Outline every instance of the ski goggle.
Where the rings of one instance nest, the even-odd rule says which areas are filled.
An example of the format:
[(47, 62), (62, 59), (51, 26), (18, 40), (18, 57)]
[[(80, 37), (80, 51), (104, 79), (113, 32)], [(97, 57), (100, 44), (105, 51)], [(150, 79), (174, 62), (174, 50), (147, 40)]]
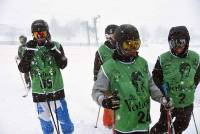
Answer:
[(45, 39), (47, 36), (47, 31), (41, 31), (39, 32), (33, 32), (34, 37), (37, 39)]
[(186, 39), (182, 38), (184, 39), (171, 39), (169, 42), (171, 48), (175, 48), (180, 47), (184, 48), (185, 47), (187, 42), (186, 43)]
[(128, 51), (133, 49), (138, 50), (140, 46), (141, 42), (140, 40), (127, 40), (123, 42), (122, 47), (124, 50), (128, 50)]

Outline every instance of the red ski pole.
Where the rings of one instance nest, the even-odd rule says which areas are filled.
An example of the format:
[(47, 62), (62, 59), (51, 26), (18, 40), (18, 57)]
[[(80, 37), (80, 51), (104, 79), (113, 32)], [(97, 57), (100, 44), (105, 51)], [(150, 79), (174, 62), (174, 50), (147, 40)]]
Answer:
[(167, 124), (168, 130), (168, 134), (171, 134), (171, 125), (170, 127), (171, 124), (170, 118), (171, 119), (170, 115), (171, 117), (170, 112), (171, 111), (167, 110)]

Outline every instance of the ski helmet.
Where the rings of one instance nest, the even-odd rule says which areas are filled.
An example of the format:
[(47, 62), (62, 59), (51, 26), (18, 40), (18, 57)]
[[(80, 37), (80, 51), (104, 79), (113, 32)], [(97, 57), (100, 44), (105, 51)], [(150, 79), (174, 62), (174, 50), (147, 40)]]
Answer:
[(49, 28), (47, 22), (46, 22), (43, 20), (36, 20), (32, 23), (31, 28), (32, 33), (35, 32), (48, 31), (49, 31)]
[(27, 40), (27, 37), (23, 35), (21, 35), (20, 37), (19, 35), (19, 40), (21, 44), (25, 44)]
[(132, 55), (127, 52), (126, 49), (132, 50), (135, 49), (133, 50), (138, 50), (140, 46), (141, 42), (140, 43), (140, 38), (139, 33), (136, 27), (132, 25), (128, 24), (122, 24), (124, 25), (120, 25), (119, 28), (116, 29), (115, 34), (115, 38), (117, 43), (115, 44), (117, 45), (116, 48), (118, 54), (124, 56), (128, 57), (132, 57)]
[(171, 52), (176, 55), (175, 48), (180, 47), (184, 47), (184, 52), (182, 54), (188, 53), (187, 52), (189, 46), (190, 36), (188, 31), (186, 27), (184, 26), (175, 26), (177, 27), (172, 27), (169, 32), (168, 39), (169, 44)]
[(108, 25), (105, 29), (105, 34), (109, 34), (107, 35), (111, 34), (114, 34), (115, 30), (119, 27), (118, 26), (114, 24), (112, 24)]
[(108, 25), (105, 29), (105, 34), (106, 40), (110, 42), (112, 45), (115, 44), (116, 44), (116, 42), (114, 38), (114, 34), (115, 30), (119, 27), (118, 26), (114, 24), (112, 24)]
[[(49, 27), (46, 21), (42, 20), (36, 20), (32, 23), (31, 28), (31, 30), (35, 40), (38, 40), (36, 41), (40, 44), (43, 44), (46, 40), (50, 41), (51, 40), (51, 36), (49, 31)], [(40, 39), (36, 38), (38, 33), (42, 38)]]

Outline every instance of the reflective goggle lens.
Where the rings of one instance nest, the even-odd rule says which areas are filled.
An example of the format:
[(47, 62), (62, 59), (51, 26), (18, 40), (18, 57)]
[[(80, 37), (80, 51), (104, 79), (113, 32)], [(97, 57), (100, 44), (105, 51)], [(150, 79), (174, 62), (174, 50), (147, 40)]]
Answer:
[(123, 42), (122, 47), (124, 50), (132, 50), (133, 49), (138, 50), (140, 46), (141, 43), (140, 40), (127, 40)]
[(171, 41), (170, 39), (170, 44), (171, 48), (181, 47), (185, 47), (186, 45), (186, 39), (172, 39)]
[(42, 31), (38, 32), (33, 32), (34, 37), (37, 39), (46, 38), (47, 36), (47, 32), (45, 31)]

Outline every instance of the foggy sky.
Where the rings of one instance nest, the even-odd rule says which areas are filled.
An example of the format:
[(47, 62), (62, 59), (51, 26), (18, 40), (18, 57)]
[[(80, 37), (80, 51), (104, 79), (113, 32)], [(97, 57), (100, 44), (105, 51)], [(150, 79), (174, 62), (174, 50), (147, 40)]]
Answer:
[(130, 23), (137, 26), (146, 25), (150, 27), (163, 26), (163, 25), (169, 27), (176, 25), (185, 25), (189, 27), (199, 27), (200, 16), (198, 8), (200, 4), (199, 4), (198, 0), (0, 0), (0, 10), (1, 8), (0, 17), (0, 24), (6, 24), (24, 29), (30, 28), (31, 23), (36, 19), (45, 19), (48, 23), (53, 17), (57, 19), (60, 24), (64, 24), (68, 21), (75, 18), (79, 18), (91, 21), (93, 17), (98, 15), (102, 16), (98, 20), (97, 26), (101, 36), (106, 25), (113, 23), (119, 25), (125, 23)]

